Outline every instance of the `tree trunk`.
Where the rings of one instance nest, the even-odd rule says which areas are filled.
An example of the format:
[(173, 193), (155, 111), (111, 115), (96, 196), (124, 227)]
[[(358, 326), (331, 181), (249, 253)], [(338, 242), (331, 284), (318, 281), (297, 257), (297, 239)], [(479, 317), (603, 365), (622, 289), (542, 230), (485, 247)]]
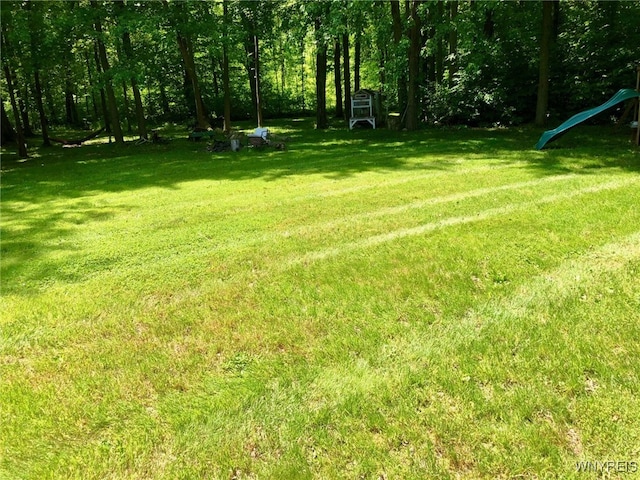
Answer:
[(484, 36), (488, 39), (493, 39), (495, 30), (495, 23), (493, 15), (494, 13), (491, 8), (487, 8), (485, 12), (485, 21), (483, 26), (483, 30)]
[[(435, 68), (435, 80), (437, 84), (442, 84), (444, 76), (444, 64), (445, 62), (444, 47), (442, 38), (438, 35), (436, 38)], [(436, 17), (435, 21), (439, 23), (443, 21), (444, 13), (444, 4), (442, 0), (438, 0), (436, 7)]]
[(379, 48), (380, 57), (379, 60), (379, 78), (380, 92), (385, 90), (386, 81), (385, 66), (387, 59), (388, 55), (388, 51), (384, 45), (380, 45)]
[[(87, 68), (87, 74), (89, 82), (89, 86), (94, 84), (92, 77), (89, 56), (89, 55), (85, 50), (84, 58), (85, 56), (85, 61)], [(94, 118), (99, 117), (98, 108), (93, 89), (91, 89), (91, 96), (93, 107), (93, 114)]]
[(228, 135), (231, 131), (231, 95), (229, 73), (228, 40), (229, 42), (227, 29), (228, 21), (228, 0), (223, 0), (223, 21), (224, 25), (223, 36), (223, 77), (224, 109), (224, 130)]
[(30, 120), (29, 115), (29, 110), (25, 101), (29, 96), (28, 88), (25, 81), (24, 91), (21, 95), (17, 97), (18, 105), (20, 110), (20, 114), (22, 119), (22, 126), (25, 137), (30, 138), (36, 136), (33, 131)]
[(219, 98), (219, 83), (218, 66), (219, 62), (217, 58), (211, 55), (210, 60), (212, 78), (213, 90), (214, 97), (217, 101)]
[(204, 105), (202, 98), (197, 75), (193, 53), (188, 38), (182, 35), (178, 31), (177, 36), (177, 41), (184, 65), (185, 70), (193, 90), (196, 113), (196, 125), (201, 128), (206, 128), (210, 127), (207, 117)]
[(224, 104), (223, 108), (224, 124), (224, 130), (226, 133), (230, 133), (232, 127), (231, 120), (231, 94), (229, 74), (229, 59), (226, 44), (223, 48), (223, 94), (224, 98), (223, 100)]
[(38, 21), (43, 17), (39, 12), (34, 12), (33, 8), (34, 2), (27, 2), (24, 7), (28, 13), (29, 21), (29, 31), (30, 47), (33, 64), (34, 95), (40, 123), (43, 142), (43, 146), (47, 147), (51, 145), (48, 133), (48, 122), (45, 112), (43, 99), (42, 86), (40, 79), (40, 75), (42, 54), (40, 48), (42, 43), (43, 31), (43, 23)]
[(449, 51), (448, 70), (449, 75), (448, 79), (449, 87), (453, 87), (458, 71), (457, 55), (458, 39), (457, 27), (455, 23), (458, 12), (458, 1), (454, 0), (449, 3), (450, 13)]
[(546, 122), (546, 116), (548, 104), (549, 90), (549, 83), (551, 47), (553, 32), (553, 0), (544, 0), (542, 3), (543, 8), (542, 15), (542, 31), (540, 45), (539, 70), (539, 77), (535, 123), (538, 126), (544, 126)]
[[(111, 123), (110, 116), (107, 104), (106, 96), (104, 87), (100, 87), (100, 104), (102, 112), (102, 117), (104, 120), (105, 130), (110, 136), (112, 131), (111, 128)], [(98, 51), (97, 43), (94, 43), (94, 57), (96, 64), (96, 69), (99, 77), (102, 73), (102, 68), (100, 62)]]
[(45, 86), (44, 91), (45, 98), (48, 111), (48, 118), (54, 122), (54, 123), (60, 120), (60, 119), (53, 97), (51, 90), (50, 84), (51, 84), (49, 75), (43, 72), (42, 73), (44, 78), (43, 78)]
[(253, 38), (254, 52), (254, 64), (255, 84), (256, 106), (257, 127), (263, 127), (263, 120), (261, 100), (260, 85), (260, 72), (259, 51), (259, 47), (258, 36), (254, 34)]
[(158, 78), (159, 91), (160, 99), (160, 103), (162, 107), (163, 115), (164, 118), (171, 118), (171, 110), (163, 78)]
[[(287, 75), (286, 74), (286, 62), (285, 55), (281, 53), (280, 58), (280, 97), (284, 100), (285, 96), (286, 84)], [(285, 48), (284, 48), (282, 36), (279, 40), (279, 47), (280, 52), (284, 52)], [(284, 102), (282, 100), (278, 103), (280, 104), (279, 110), (281, 113)]]
[(34, 72), (34, 76), (35, 94), (37, 107), (39, 114), (41, 128), (41, 132), (43, 141), (43, 146), (47, 147), (51, 146), (50, 139), (49, 141), (48, 123), (44, 109), (42, 89), (40, 79), (39, 71), (37, 68)]
[[(96, 45), (97, 43), (98, 56), (103, 73), (105, 76), (105, 87), (107, 104), (112, 132), (114, 136), (116, 143), (120, 144), (124, 144), (124, 138), (120, 123), (119, 114), (117, 108), (117, 103), (110, 76), (110, 66), (107, 57), (106, 48), (102, 40), (102, 28), (100, 20), (96, 19), (94, 26), (97, 36)], [(95, 0), (91, 3), (95, 8), (98, 8)]]
[(79, 118), (73, 98), (73, 84), (71, 78), (71, 73), (68, 64), (66, 69), (65, 67), (65, 102), (66, 122), (68, 125), (79, 126)]
[(343, 63), (344, 85), (344, 96), (345, 94), (344, 103), (344, 112), (347, 122), (351, 117), (351, 87), (349, 43), (349, 33), (344, 33), (342, 38), (343, 52)]
[[(436, 56), (434, 50), (430, 49), (425, 58), (425, 76), (430, 90), (433, 90), (436, 83)], [(425, 29), (425, 43), (434, 43), (436, 34), (435, 9), (432, 5), (427, 9), (427, 20), (428, 28)]]
[(360, 74), (361, 52), (361, 45), (360, 32), (356, 33), (354, 48), (354, 91), (359, 91), (361, 87), (360, 86)]
[(13, 78), (13, 73), (10, 67), (9, 63), (12, 56), (11, 48), (5, 33), (6, 24), (3, 24), (0, 36), (0, 50), (2, 54), (0, 58), (5, 76), (5, 79), (15, 122), (15, 129), (19, 158), (28, 158), (28, 155), (25, 136), (22, 127), (20, 117), (20, 112), (18, 108), (18, 102), (15, 95), (15, 88)]
[(340, 64), (341, 55), (340, 54), (340, 41), (336, 38), (334, 41), (334, 79), (335, 87), (336, 107), (335, 118), (343, 118), (344, 114), (343, 108), (342, 89), (342, 82)]
[[(183, 93), (189, 115), (190, 115), (196, 119), (197, 115), (195, 104), (195, 97), (193, 89), (193, 86), (188, 73), (184, 68), (182, 74), (182, 93)], [(195, 126), (199, 126), (198, 125), (196, 120)]]
[(130, 134), (132, 133), (131, 117), (130, 112), (131, 111), (130, 106), (126, 82), (123, 78), (122, 82), (123, 98), (123, 103), (125, 112), (125, 116), (127, 124), (127, 133)]
[[(137, 80), (134, 74), (132, 73), (130, 81), (133, 93), (136, 114), (136, 118), (139, 138), (147, 140), (148, 136), (146, 125), (146, 120), (144, 114), (144, 109), (140, 92)], [(133, 61), (133, 49), (131, 44), (130, 33), (125, 31), (123, 34), (123, 47), (125, 55), (130, 63)]]
[(410, 42), (408, 62), (409, 66), (408, 100), (407, 104), (406, 123), (406, 127), (409, 131), (418, 129), (419, 123), (419, 100), (418, 95), (420, 51), (421, 44), (420, 25), (420, 21), (417, 10), (418, 4), (418, 0), (411, 0), (410, 9), (411, 26), (409, 30), (409, 38)]
[(326, 93), (327, 49), (326, 44), (319, 38), (320, 36), (321, 23), (319, 18), (315, 18), (315, 29), (317, 37), (316, 66), (316, 97), (317, 101), (316, 116), (316, 129), (326, 129), (328, 125), (326, 107)]
[(300, 69), (301, 77), (301, 108), (303, 113), (307, 112), (306, 111), (306, 99), (305, 101), (306, 93), (306, 89), (305, 85), (306, 81), (305, 68), (305, 43), (303, 38), (300, 44), (300, 57), (301, 61), (300, 64), (301, 71)]
[[(391, 0), (391, 10), (392, 18), (394, 43), (397, 49), (399, 48), (401, 43), (403, 34), (402, 21), (400, 13), (400, 5), (399, 0)], [(403, 113), (407, 104), (407, 77), (405, 71), (396, 72), (397, 78), (397, 86), (398, 108)], [(404, 57), (406, 53), (402, 53), (402, 57)]]
[(16, 132), (13, 127), (4, 108), (4, 102), (0, 99), (1, 116), (0, 123), (1, 130), (0, 131), (0, 145), (4, 146), (7, 142), (11, 142), (15, 141), (17, 136)]
[(11, 70), (6, 61), (3, 61), (3, 67), (11, 104), (15, 122), (16, 140), (18, 148), (18, 153), (20, 158), (28, 158), (28, 154), (26, 146), (26, 142), (21, 123), (19, 110), (18, 109), (18, 103), (16, 100)]
[(4, 108), (4, 100), (0, 99), (1, 114), (0, 125), (0, 145), (3, 146), (9, 142), (14, 142), (17, 136), (16, 132), (12, 125)]
[(146, 125), (146, 121), (144, 113), (144, 109), (141, 96), (140, 90), (136, 79), (132, 76), (131, 81), (134, 98), (134, 102), (136, 111), (136, 115), (138, 130), (138, 134), (140, 138), (147, 139), (148, 135)]

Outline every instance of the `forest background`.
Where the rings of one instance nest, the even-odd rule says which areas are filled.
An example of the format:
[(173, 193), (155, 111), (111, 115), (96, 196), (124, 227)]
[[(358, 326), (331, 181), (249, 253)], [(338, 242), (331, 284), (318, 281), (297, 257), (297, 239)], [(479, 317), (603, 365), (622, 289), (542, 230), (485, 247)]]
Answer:
[(219, 127), (229, 131), (234, 121), (252, 118), (261, 126), (265, 118), (315, 115), (317, 128), (327, 128), (330, 117), (348, 118), (351, 93), (365, 87), (382, 93), (384, 114), (395, 112), (402, 120), (402, 127), (412, 131), (424, 123), (475, 126), (506, 126), (534, 122), (541, 125), (603, 102), (620, 88), (634, 87), (640, 40), (640, 1), (497, 1), (387, 0), (365, 1), (337, 0), (314, 2), (295, 0), (271, 1), (79, 1), (5, 1), (1, 2), (2, 37), (2, 144), (17, 140), (21, 156), (26, 156), (26, 138), (40, 136), (48, 146), (50, 128), (63, 125), (91, 129), (104, 127), (121, 143), (127, 133), (147, 138), (149, 126), (171, 121), (202, 128)]

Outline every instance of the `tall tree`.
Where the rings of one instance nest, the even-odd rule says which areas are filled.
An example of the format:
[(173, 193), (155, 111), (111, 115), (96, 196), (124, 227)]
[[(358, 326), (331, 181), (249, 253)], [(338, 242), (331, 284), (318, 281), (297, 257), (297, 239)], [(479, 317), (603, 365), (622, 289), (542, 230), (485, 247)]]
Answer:
[(257, 33), (254, 33), (253, 38), (253, 70), (255, 90), (255, 99), (256, 113), (257, 127), (263, 127), (263, 114), (261, 98), (260, 81), (260, 56), (259, 41)]
[(102, 26), (101, 17), (102, 13), (96, 0), (92, 0), (92, 5), (95, 10), (94, 26), (96, 34), (96, 42), (99, 62), (105, 77), (105, 90), (107, 99), (107, 107), (112, 131), (116, 143), (120, 144), (124, 144), (124, 137), (120, 123), (120, 119), (115, 94), (112, 83), (112, 74), (110, 65), (108, 61)]
[(28, 2), (25, 4), (29, 17), (30, 51), (32, 59), (32, 64), (34, 83), (36, 104), (39, 116), (43, 142), (43, 146), (51, 146), (48, 131), (48, 122), (44, 107), (42, 85), (40, 79), (41, 64), (43, 55), (40, 48), (43, 43), (44, 26), (41, 20), (42, 16), (39, 11), (34, 11), (34, 8), (40, 8), (44, 5), (33, 4), (33, 2)]
[[(434, 40), (436, 44), (435, 49), (435, 79), (437, 84), (442, 84), (444, 77), (445, 55), (445, 48), (443, 38), (436, 27), (435, 32), (435, 36)], [(444, 25), (444, 0), (438, 0), (433, 9), (433, 22), (437, 25)]]
[(456, 23), (456, 19), (458, 15), (458, 10), (459, 2), (456, 0), (452, 0), (449, 4), (449, 12), (450, 26), (448, 44), (449, 42), (448, 69), (448, 78), (449, 86), (452, 87), (458, 72), (459, 67), (457, 59), (458, 55), (458, 29)]
[(347, 120), (351, 117), (351, 81), (350, 58), (350, 46), (348, 29), (342, 36), (343, 65), (344, 85), (344, 113)]
[[(18, 148), (19, 158), (27, 158), (28, 156), (26, 141), (23, 130), (14, 88), (13, 73), (3, 54), (3, 68), (9, 92), (10, 101), (15, 121), (16, 140)], [(6, 47), (3, 45), (3, 50), (6, 55)]]
[(1, 117), (0, 122), (0, 145), (4, 146), (8, 142), (12, 142), (16, 140), (16, 133), (13, 127), (5, 110), (4, 105), (4, 101), (0, 98)]
[(359, 30), (355, 33), (354, 52), (354, 90), (356, 92), (362, 88), (360, 84), (361, 80), (361, 76), (360, 72), (362, 59), (361, 56), (362, 45), (361, 40), (361, 34)]
[(59, 12), (59, 27), (61, 31), (59, 36), (62, 50), (60, 57), (60, 63), (63, 71), (61, 76), (64, 78), (64, 101), (65, 120), (68, 125), (77, 126), (81, 124), (75, 101), (77, 94), (78, 79), (74, 75), (74, 48), (77, 40), (73, 23), (78, 20), (79, 12), (78, 14), (77, 2), (72, 1), (61, 4), (61, 12)]
[(408, 96), (406, 118), (406, 127), (409, 131), (418, 129), (419, 123), (419, 97), (418, 93), (419, 81), (420, 49), (421, 51), (421, 33), (420, 35), (421, 23), (418, 11), (419, 0), (411, 0), (409, 7), (410, 11), (409, 17), (411, 21), (411, 25), (409, 29), (409, 55), (408, 59), (409, 67), (408, 78), (409, 76), (408, 89)]
[(322, 29), (322, 15), (320, 12), (316, 17), (314, 21), (316, 37), (316, 97), (317, 101), (316, 114), (316, 129), (326, 129), (328, 125), (326, 106), (326, 88), (327, 66), (327, 48)]
[(8, 32), (9, 26), (7, 21), (3, 18), (2, 26), (0, 36), (0, 49), (2, 52), (1, 61), (13, 114), (15, 123), (16, 140), (18, 148), (18, 153), (20, 158), (28, 158), (27, 146), (25, 136), (22, 125), (17, 96), (16, 95), (16, 85), (14, 79), (14, 74), (12, 66), (10, 63), (15, 58), (9, 38)]
[(190, 86), (195, 107), (196, 119), (196, 126), (200, 128), (209, 128), (209, 123), (200, 87), (200, 81), (197, 72), (192, 40), (189, 29), (190, 23), (188, 8), (190, 4), (183, 2), (171, 2), (171, 4), (166, 0), (162, 1), (172, 21), (175, 31), (176, 39), (183, 64), (186, 83)]
[(191, 41), (186, 34), (181, 33), (178, 29), (176, 33), (176, 38), (183, 62), (187, 80), (191, 86), (194, 98), (196, 113), (196, 123), (199, 128), (208, 128), (209, 126), (200, 88), (199, 78), (198, 78)]
[[(112, 133), (111, 124), (111, 116), (109, 112), (109, 107), (108, 107), (106, 91), (104, 85), (100, 85), (100, 104), (105, 126), (105, 131), (110, 134)], [(103, 71), (100, 60), (98, 50), (97, 42), (94, 42), (93, 47), (93, 51), (96, 69), (98, 76), (103, 76)], [(69, 76), (67, 76), (67, 83), (69, 80)], [(75, 113), (75, 104), (73, 110)], [(66, 122), (69, 122), (68, 117)], [(69, 102), (67, 99), (67, 105)], [(69, 92), (68, 88), (66, 91)], [(67, 68), (67, 73), (69, 70)]]
[(342, 99), (342, 85), (341, 70), (340, 66), (341, 58), (340, 40), (336, 37), (334, 40), (334, 76), (335, 96), (336, 100), (335, 115), (336, 118), (343, 118), (344, 114)]
[[(146, 126), (146, 122), (144, 112), (144, 107), (142, 103), (142, 98), (135, 73), (132, 71), (130, 78), (130, 81), (134, 97), (138, 134), (140, 139), (147, 139), (148, 135)], [(123, 49), (128, 62), (131, 63), (134, 61), (133, 48), (131, 42), (129, 31), (124, 31), (122, 37)], [(130, 64), (130, 71), (132, 67)]]
[[(124, 59), (123, 63), (126, 67), (129, 74), (129, 79), (134, 99), (135, 115), (137, 127), (137, 132), (140, 139), (147, 139), (148, 137), (143, 103), (138, 81), (138, 68), (131, 39), (131, 30), (137, 30), (140, 26), (139, 15), (131, 8), (127, 8), (124, 0), (120, 0), (117, 4), (118, 8), (117, 14), (119, 26), (122, 33), (122, 51)], [(126, 85), (123, 78), (123, 91), (124, 97), (126, 100)]]
[(228, 0), (223, 0), (223, 80), (224, 109), (224, 130), (227, 134), (231, 132), (231, 94), (229, 74), (229, 57), (228, 53), (229, 43), (228, 25), (229, 19), (228, 4)]
[[(396, 58), (401, 59), (402, 65), (404, 67), (404, 61), (407, 57), (407, 53), (402, 44), (403, 34), (403, 22), (400, 11), (400, 0), (390, 0), (393, 31), (393, 39), (396, 51)], [(407, 77), (405, 68), (399, 67), (395, 73), (397, 76), (397, 86), (398, 108), (402, 113), (405, 110), (407, 102)]]
[[(89, 52), (85, 49), (84, 54), (85, 65), (87, 69), (87, 77), (90, 85), (94, 85), (93, 77)], [(94, 89), (90, 89), (90, 94), (93, 107), (93, 117), (97, 118), (99, 116), (98, 109), (98, 105), (95, 99), (95, 94)]]
[(542, 30), (540, 40), (539, 76), (535, 121), (536, 126), (544, 126), (546, 122), (546, 115), (548, 107), (549, 91), (550, 60), (551, 56), (551, 46), (553, 35), (553, 7), (554, 0), (543, 0), (542, 5)]
[(242, 2), (237, 5), (242, 20), (242, 24), (244, 28), (244, 45), (247, 56), (246, 68), (248, 75), (251, 92), (253, 109), (258, 127), (262, 127), (263, 121), (261, 83), (260, 58), (260, 44), (259, 37), (265, 29), (266, 18), (273, 7), (269, 2), (260, 1), (258, 2)]

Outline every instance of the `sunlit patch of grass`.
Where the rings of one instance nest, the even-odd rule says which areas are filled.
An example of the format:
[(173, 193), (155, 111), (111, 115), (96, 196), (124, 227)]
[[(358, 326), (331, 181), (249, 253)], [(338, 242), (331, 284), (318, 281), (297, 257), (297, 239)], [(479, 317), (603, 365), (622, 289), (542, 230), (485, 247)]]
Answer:
[(532, 150), (538, 132), (523, 130), (425, 130), (418, 133), (363, 130), (310, 131), (307, 122), (281, 122), (272, 130), (291, 136), (287, 151), (245, 149), (238, 153), (209, 153), (205, 142), (189, 143), (183, 130), (166, 127), (167, 145), (88, 145), (80, 148), (41, 150), (38, 158), (19, 164), (3, 160), (0, 373), (0, 478), (489, 478), (517, 476), (579, 478), (575, 461), (636, 461), (639, 449), (640, 267), (638, 153), (619, 140), (585, 135), (569, 145), (540, 152)]

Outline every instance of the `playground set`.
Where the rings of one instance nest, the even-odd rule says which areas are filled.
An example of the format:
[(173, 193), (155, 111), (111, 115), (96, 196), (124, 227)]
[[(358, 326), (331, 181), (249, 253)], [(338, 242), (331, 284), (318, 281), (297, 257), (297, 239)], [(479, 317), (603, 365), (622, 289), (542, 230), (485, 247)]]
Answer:
[(633, 119), (631, 123), (634, 135), (634, 141), (636, 145), (640, 145), (640, 64), (637, 67), (637, 76), (636, 89), (621, 89), (612, 97), (606, 102), (596, 107), (579, 113), (571, 117), (556, 128), (552, 130), (545, 131), (540, 138), (536, 145), (536, 149), (541, 150), (549, 143), (558, 139), (568, 131), (579, 124), (611, 108), (620, 103), (631, 100), (627, 108), (618, 123), (623, 123), (627, 118), (629, 113), (633, 110)]

